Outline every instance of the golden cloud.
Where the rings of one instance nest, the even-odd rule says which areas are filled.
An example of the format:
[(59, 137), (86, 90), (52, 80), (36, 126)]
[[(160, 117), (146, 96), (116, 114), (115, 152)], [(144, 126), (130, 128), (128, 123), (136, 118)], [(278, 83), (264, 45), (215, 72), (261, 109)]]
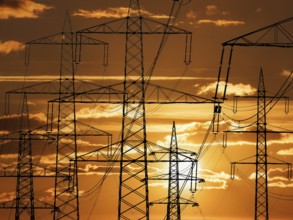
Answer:
[(22, 0), (6, 1), (4, 0), (0, 1), (0, 19), (19, 18), (38, 18), (40, 14), (44, 12), (44, 11), (53, 8), (40, 3), (37, 3), (31, 0)]
[[(0, 54), (9, 54), (13, 52), (18, 52), (24, 50), (25, 47), (23, 43), (17, 41), (9, 40), (11, 41), (6, 41), (4, 42), (0, 41)], [(0, 9), (0, 15), (1, 13), (1, 7)]]
[(286, 76), (287, 77), (291, 74), (293, 70), (289, 71), (291, 70), (284, 69), (281, 73), (282, 76)]
[(15, 197), (15, 192), (3, 192), (5, 193), (1, 193), (0, 196), (0, 202), (2, 203), (12, 201)]
[[(194, 136), (206, 131), (210, 124), (210, 122), (191, 122), (191, 123), (176, 125), (177, 137), (178, 146), (181, 148), (188, 148), (195, 149), (193, 148), (198, 147), (202, 144), (198, 143), (194, 143), (191, 139)], [(159, 140), (156, 142), (158, 145), (167, 147), (170, 146), (171, 135), (166, 135), (163, 140)], [(172, 133), (171, 132), (171, 126), (162, 125), (161, 128), (158, 128), (157, 131), (163, 131)], [(152, 127), (152, 126), (153, 125), (149, 126)]]
[(207, 5), (206, 8), (206, 13), (208, 16), (212, 16), (217, 14), (218, 12), (219, 11), (217, 6), (215, 5)]
[(202, 19), (197, 22), (197, 24), (212, 24), (219, 27), (236, 26), (240, 25), (244, 25), (245, 23), (244, 21), (236, 20), (223, 20), (219, 19), (219, 20)]
[[(35, 113), (33, 114), (29, 114), (30, 119), (35, 119), (42, 122), (46, 122), (47, 120), (47, 116), (43, 113)], [(0, 116), (0, 120), (5, 119), (17, 119), (21, 117), (21, 115), (17, 114), (12, 114), (8, 115)]]
[(83, 108), (79, 110), (76, 114), (78, 119), (85, 119), (92, 118), (90, 119), (97, 118), (104, 118), (119, 117), (122, 113), (121, 106), (116, 106), (118, 105), (112, 106), (114, 105), (101, 104), (103, 105), (99, 105), (94, 108)]
[[(275, 187), (286, 188), (293, 187), (293, 185), (287, 177), (287, 174), (288, 170), (287, 169), (279, 168), (273, 168), (268, 171), (268, 186), (271, 187)], [(249, 179), (254, 180), (256, 177), (256, 173), (254, 172), (253, 171), (249, 177)]]
[[(205, 180), (205, 184), (204, 188), (207, 189), (227, 189), (228, 185), (228, 180), (230, 180), (230, 174), (228, 174), (222, 171), (217, 173), (211, 170), (205, 169), (200, 169), (199, 172), (200, 177), (204, 179)], [(239, 176), (235, 176), (235, 179), (239, 180)]]
[[(236, 84), (228, 83), (227, 91), (226, 94), (229, 95), (240, 95), (238, 96), (245, 95), (250, 95), (256, 92), (257, 90), (250, 85), (248, 84), (241, 84), (243, 83)], [(200, 91), (197, 93), (198, 95), (210, 93), (214, 93), (216, 88), (217, 82), (214, 82), (200, 88)], [(223, 81), (222, 80), (219, 84), (219, 86), (218, 93), (222, 95), (223, 95), (224, 88), (225, 86), (225, 82)]]
[[(116, 8), (110, 8), (103, 10), (99, 10), (101, 9), (91, 11), (82, 9), (80, 9), (73, 13), (74, 16), (80, 16), (86, 18), (122, 18), (127, 16), (128, 12), (128, 8), (126, 7), (118, 7)], [(150, 17), (160, 19), (166, 19), (170, 17), (168, 15), (160, 14), (155, 14), (145, 10), (141, 10), (141, 14)], [(133, 13), (138, 14), (138, 11), (133, 11)]]
[(225, 15), (225, 16), (230, 14), (229, 12), (225, 11), (221, 11), (219, 10), (217, 5), (207, 5), (206, 8), (206, 15), (209, 16), (221, 15)]
[(188, 11), (188, 13), (186, 15), (187, 18), (191, 19), (195, 19), (197, 16), (196, 12), (195, 12), (192, 10)]
[(289, 148), (291, 149), (286, 149), (278, 151), (277, 154), (280, 155), (286, 156), (287, 154), (287, 156), (292, 155), (293, 155), (293, 148)]

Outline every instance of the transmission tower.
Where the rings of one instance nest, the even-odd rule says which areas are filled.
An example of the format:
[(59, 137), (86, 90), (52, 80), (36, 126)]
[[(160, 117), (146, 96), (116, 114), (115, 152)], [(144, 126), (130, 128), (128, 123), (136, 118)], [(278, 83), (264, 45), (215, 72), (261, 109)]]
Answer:
[[(142, 34), (133, 34), (136, 33), (142, 33), (142, 27), (139, 2), (136, 0), (131, 0), (128, 13), (127, 24), (126, 43), (125, 71), (124, 76), (124, 90), (127, 95), (124, 95), (122, 130), (122, 140), (120, 170), (119, 199), (119, 219), (126, 219), (134, 212), (137, 219), (149, 219), (149, 207), (148, 203), (149, 199), (148, 178), (147, 149), (146, 140), (147, 140), (146, 133), (145, 104), (145, 93), (144, 89), (145, 83), (144, 74), (143, 47)], [(134, 161), (142, 158), (146, 161), (142, 163), (135, 163), (123, 162), (124, 159), (129, 159), (130, 156)], [(138, 16), (134, 18), (135, 10), (139, 12)], [(131, 166), (134, 166), (135, 172), (131, 171)], [(130, 102), (134, 102), (136, 104), (127, 104)], [(142, 174), (143, 178), (140, 175)]]
[[(134, 217), (136, 219), (149, 219), (149, 200), (148, 177), (147, 154), (146, 120), (145, 117), (145, 82), (143, 52), (143, 34), (185, 34), (189, 42), (191, 33), (180, 29), (155, 22), (141, 17), (139, 0), (130, 0), (127, 16), (125, 19), (120, 19), (104, 24), (81, 30), (77, 32), (79, 35), (92, 33), (109, 34), (125, 34), (126, 38), (125, 59), (124, 86), (123, 109), (122, 132), (121, 150), (120, 171), (119, 198), (118, 219), (129, 219)], [(146, 30), (142, 24), (149, 24), (146, 28), (156, 26), (154, 30)], [(122, 24), (125, 28), (123, 31), (121, 27)], [(144, 162), (136, 162), (141, 159)]]
[[(256, 158), (255, 162), (232, 162), (232, 180), (235, 175), (235, 164), (250, 164), (255, 165), (256, 169), (255, 174), (255, 215), (254, 219), (256, 220), (269, 219), (269, 214), (268, 191), (268, 165), (287, 165), (289, 170), (288, 177), (289, 179), (291, 175), (291, 164), (282, 161), (278, 162), (269, 162), (268, 159), (269, 157), (267, 147), (267, 133), (288, 133), (290, 132), (274, 131), (267, 130), (267, 106), (267, 99), (273, 99), (288, 98), (275, 96), (271, 97), (266, 95), (264, 79), (263, 73), (261, 69), (259, 76), (259, 82), (258, 87), (257, 96), (246, 96), (242, 98), (257, 98), (257, 108), (256, 131), (224, 131), (227, 135), (227, 132), (256, 133)], [(235, 98), (240, 98), (240, 95)]]
[(28, 94), (24, 93), (22, 103), (22, 111), (20, 115), (19, 124), (19, 130), (18, 134), (10, 134), (1, 136), (1, 140), (6, 141), (18, 141), (18, 156), (16, 169), (11, 166), (10, 165), (8, 174), (4, 169), (3, 173), (1, 169), (0, 177), (12, 177), (16, 178), (16, 192), (15, 199), (11, 201), (0, 203), (0, 209), (15, 209), (15, 219), (19, 220), (20, 219), (28, 218), (31, 220), (35, 220), (35, 209), (49, 209), (53, 210), (53, 205), (51, 205), (41, 201), (35, 199), (34, 194), (34, 186), (33, 181), (34, 177), (52, 177), (52, 175), (44, 173), (40, 175), (35, 172), (33, 168), (32, 153), (32, 140), (49, 140), (49, 138), (42, 134), (36, 134), (36, 131), (30, 130), (30, 123), (28, 106), (27, 95)]
[(176, 179), (178, 179), (180, 170), (179, 171), (179, 166), (178, 159), (179, 161), (178, 151), (178, 147), (176, 131), (175, 122), (173, 122), (172, 132), (171, 136), (170, 153), (169, 175), (168, 191), (168, 195), (167, 216), (167, 220), (171, 220), (175, 219), (179, 220), (181, 219), (180, 200), (179, 181)]
[[(222, 43), (222, 50), (220, 60), (217, 83), (214, 98), (215, 102), (214, 113), (214, 123), (216, 123), (213, 129), (214, 132), (218, 132), (219, 116), (221, 112), (221, 108), (220, 103), (226, 101), (226, 93), (229, 79), (231, 72), (233, 53), (235, 46), (239, 47), (260, 47), (283, 48), (293, 48), (293, 29), (291, 25), (293, 24), (293, 17), (288, 18), (267, 26), (258, 29), (245, 34)], [(226, 71), (224, 72), (225, 68), (224, 63), (225, 59), (225, 52), (227, 47), (231, 47), (228, 54), (228, 61), (226, 67)], [(224, 83), (223, 94), (220, 98), (220, 86), (221, 78), (224, 78)], [(223, 71), (225, 75), (222, 77)]]
[[(76, 110), (76, 104), (73, 96), (72, 102), (68, 103), (58, 102), (57, 124), (56, 157), (56, 171), (54, 199), (54, 205), (55, 209), (54, 214), (54, 219), (79, 219), (78, 181), (76, 160), (77, 154), (77, 136), (79, 136), (77, 131)], [(62, 33), (39, 39), (28, 43), (29, 45), (38, 44), (45, 44), (52, 45), (56, 44), (61, 46), (61, 53), (60, 74), (58, 92), (59, 101), (62, 97), (62, 96), (70, 94), (72, 95), (76, 93), (75, 82), (75, 53), (76, 45), (73, 31), (72, 30), (69, 13), (67, 11), (64, 23)], [(102, 45), (107, 46), (107, 44), (97, 40), (84, 37), (80, 43), (82, 45)], [(99, 131), (100, 135), (110, 135), (105, 132)], [(63, 178), (64, 174), (67, 174), (71, 177), (66, 179)], [(88, 132), (90, 136), (95, 135)], [(88, 134), (84, 134), (85, 137)]]
[(29, 216), (30, 220), (35, 220), (34, 199), (34, 195), (32, 165), (32, 149), (31, 145), (29, 129), (30, 129), (29, 122), (29, 114), (28, 110), (27, 97), (25, 93), (23, 97), (22, 111), (20, 121), (20, 129), (19, 140), (18, 153), (17, 176), (16, 199), (16, 206), (15, 219), (19, 220), (23, 212), (27, 212)]
[[(54, 122), (53, 115), (48, 115), (48, 122), (47, 129), (49, 138), (54, 138), (54, 143), (57, 143), (55, 179), (54, 214), (54, 219), (66, 218), (71, 219), (79, 219), (78, 189), (77, 168), (74, 158), (77, 156), (77, 145), (76, 140), (78, 136), (108, 136), (111, 143), (111, 134), (84, 124), (79, 123), (79, 127), (77, 132), (76, 110), (74, 98), (73, 97), (72, 102), (63, 104), (63, 102), (58, 100), (58, 106), (57, 122)], [(25, 63), (29, 65), (30, 49), (32, 45), (61, 45), (61, 53), (60, 76), (58, 82), (58, 86), (55, 86), (56, 83), (52, 82), (41, 83), (8, 92), (6, 96), (8, 103), (5, 107), (5, 112), (9, 113), (9, 100), (10, 94), (20, 94), (57, 95), (60, 99), (65, 95), (73, 95), (78, 92), (83, 92), (99, 86), (90, 83), (82, 82), (79, 84), (78, 91), (75, 87), (75, 71), (74, 67), (76, 59), (75, 54), (76, 45), (74, 32), (73, 34), (69, 14), (67, 10), (65, 18), (62, 32), (35, 40), (27, 43)], [(81, 45), (100, 45), (104, 46), (104, 52), (107, 54), (108, 44), (104, 42), (91, 38), (83, 37), (79, 43), (79, 48), (81, 51)], [(104, 55), (104, 65), (106, 65), (107, 59), (107, 55)], [(3, 207), (12, 207), (12, 205), (3, 204)], [(52, 133), (53, 129), (57, 131), (57, 134)], [(56, 128), (53, 128), (54, 124), (57, 124)], [(4, 139), (8, 139), (11, 137), (6, 137)], [(37, 176), (30, 176), (32, 178)], [(4, 176), (7, 177), (6, 173)]]
[[(73, 167), (69, 167), (70, 159), (77, 157), (76, 128), (76, 108), (74, 100), (72, 101), (74, 102), (65, 104), (59, 103), (58, 107), (57, 124), (57, 131), (56, 174), (55, 183), (54, 202), (54, 206), (56, 209), (54, 212), (54, 219), (60, 219), (64, 218), (79, 219), (79, 212), (78, 183), (76, 163), (73, 163)], [(69, 17), (67, 15), (63, 27), (63, 37), (61, 45), (61, 54), (60, 75), (59, 98), (62, 98), (62, 93), (75, 94), (75, 71), (73, 59), (74, 59), (73, 34)], [(70, 173), (71, 178), (65, 181), (58, 176), (62, 173)], [(69, 134), (71, 135), (69, 143), (66, 143), (62, 140)]]
[[(192, 184), (190, 186), (190, 190), (194, 195), (196, 188), (197, 182), (201, 183), (205, 181), (197, 177), (197, 169), (198, 163), (197, 159), (191, 157), (193, 156), (197, 157), (196, 153), (185, 150), (179, 149), (177, 139), (175, 122), (173, 122), (172, 131), (171, 135), (170, 148), (168, 149), (157, 151), (153, 151), (151, 155), (158, 154), (163, 154), (168, 155), (169, 173), (165, 174), (154, 177), (150, 177), (149, 180), (161, 180), (168, 181), (168, 193), (167, 198), (160, 199), (152, 202), (149, 204), (152, 205), (156, 204), (163, 205), (167, 205), (166, 215), (164, 219), (171, 220), (178, 220), (182, 219), (181, 217), (183, 208), (189, 205), (194, 207), (199, 205), (195, 202), (189, 199), (184, 199), (181, 195), (188, 181)], [(180, 165), (187, 164), (191, 167), (187, 175), (183, 173), (182, 169), (180, 169)], [(180, 187), (180, 181), (183, 184)]]

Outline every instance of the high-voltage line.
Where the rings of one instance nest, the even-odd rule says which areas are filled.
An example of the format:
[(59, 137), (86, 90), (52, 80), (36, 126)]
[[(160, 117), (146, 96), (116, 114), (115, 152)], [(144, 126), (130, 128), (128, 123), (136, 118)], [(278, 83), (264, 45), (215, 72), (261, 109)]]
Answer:
[[(235, 164), (251, 164), (256, 166), (255, 175), (255, 213), (254, 220), (269, 220), (269, 213), (268, 190), (268, 165), (287, 165), (289, 173), (288, 174), (288, 178), (291, 178), (291, 170), (292, 164), (280, 161), (278, 162), (268, 162), (267, 138), (267, 133), (288, 133), (290, 132), (274, 131), (267, 130), (267, 99), (285, 98), (283, 97), (277, 97), (275, 96), (271, 97), (266, 95), (265, 85), (264, 80), (262, 69), (260, 72), (257, 96), (245, 96), (241, 98), (256, 98), (257, 100), (257, 106), (256, 131), (246, 131), (238, 130), (224, 131), (225, 133), (230, 132), (252, 133), (256, 134), (256, 158), (255, 162), (243, 162), (245, 161), (231, 163), (232, 177), (233, 179), (235, 175)], [(238, 95), (237, 98), (240, 98)]]

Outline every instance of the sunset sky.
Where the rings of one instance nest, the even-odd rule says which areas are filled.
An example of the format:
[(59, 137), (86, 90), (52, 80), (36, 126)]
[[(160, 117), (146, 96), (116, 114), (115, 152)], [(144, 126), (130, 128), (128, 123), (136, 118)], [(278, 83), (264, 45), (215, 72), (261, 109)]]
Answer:
[[(182, 219), (226, 220), (231, 219), (247, 220), (254, 218), (254, 191), (255, 167), (251, 165), (238, 165), (235, 180), (230, 180), (230, 163), (254, 156), (256, 134), (229, 134), (227, 138), (227, 146), (223, 147), (223, 131), (244, 127), (255, 122), (256, 118), (250, 117), (256, 114), (256, 99), (239, 99), (237, 112), (233, 112), (233, 96), (256, 95), (260, 67), (263, 70), (267, 94), (273, 97), (293, 69), (292, 48), (235, 47), (232, 62), (226, 100), (222, 107), (218, 134), (210, 134), (199, 162), (199, 177), (207, 181), (198, 185), (198, 190), (191, 199), (199, 203), (199, 207), (187, 207), (182, 214)], [(73, 30), (76, 31), (126, 16), (129, 0), (0, 0), (0, 133), (4, 134), (4, 130), (17, 131), (21, 104), (20, 95), (13, 95), (10, 99), (10, 116), (4, 116), (5, 92), (42, 82), (58, 79), (60, 59), (60, 48), (56, 46), (33, 45), (31, 49), (30, 66), (24, 67), (25, 43), (42, 37), (61, 32), (66, 10), (70, 13)], [(186, 0), (174, 25), (193, 33), (192, 54), (192, 62), (187, 67), (184, 63), (185, 38), (181, 36), (170, 36), (167, 41), (151, 79), (152, 83), (180, 91), (212, 99), (216, 85), (223, 42), (292, 16), (293, 1), (289, 0), (278, 1), (274, 0), (243, 1), (221, 0)], [(179, 148), (197, 152), (204, 138), (213, 115), (213, 104), (202, 104), (198, 105), (184, 104), (160, 105), (146, 105), (147, 131), (148, 140), (168, 148), (170, 144), (172, 122), (176, 121)], [(101, 189), (95, 186), (104, 174), (106, 164), (92, 163), (79, 163), (80, 219), (117, 219), (119, 176), (119, 164), (115, 165)], [(103, 66), (103, 48), (86, 46), (82, 53), (82, 62), (77, 66), (76, 79), (104, 86), (122, 82), (124, 66), (125, 35), (97, 35), (96, 39), (109, 43), (109, 66)], [(293, 219), (293, 183), (287, 179), (286, 166), (269, 166), (269, 208), (270, 219), (283, 220)], [(79, 104), (77, 108), (77, 119), (89, 125), (113, 134), (113, 142), (118, 142), (121, 129), (121, 105), (99, 104)], [(270, 156), (293, 164), (293, 134), (283, 134), (268, 134), (268, 152)], [(267, 115), (268, 129), (278, 131), (293, 131), (293, 104), (290, 103), (290, 111), (285, 113), (285, 102), (281, 99)], [(141, 0), (142, 16), (166, 24), (173, 0)], [(58, 96), (50, 96), (30, 95), (28, 101), (32, 127), (36, 128), (46, 124), (46, 115), (47, 101)], [(44, 167), (53, 167), (55, 159), (53, 146), (38, 142), (33, 145), (34, 163)], [(35, 197), (41, 201), (52, 202), (54, 179), (35, 179)], [(145, 68), (147, 73), (156, 54), (161, 38), (156, 36), (144, 36)], [(17, 149), (14, 143), (4, 143), (0, 149), (0, 169), (17, 163)], [(0, 182), (0, 203), (13, 199), (15, 195), (15, 178), (2, 178)], [(159, 181), (150, 181), (150, 202), (167, 196), (167, 182)], [(78, 140), (80, 154), (97, 149), (105, 143), (105, 139), (101, 137), (96, 139), (91, 138)], [(155, 205), (150, 207), (150, 220), (163, 219), (166, 213), (166, 205)], [(168, 172), (168, 164), (151, 164), (149, 168), (150, 176)], [(0, 219), (14, 219), (14, 211), (0, 209)], [(42, 211), (36, 210), (37, 219), (52, 219), (51, 211)], [(293, 20), (284, 26), (292, 35)], [(292, 85), (285, 96), (293, 97)], [(183, 193), (184, 197), (191, 198), (190, 192), (186, 189)], [(254, 131), (255, 126), (245, 128)], [(227, 56), (223, 67), (227, 66)], [(219, 92), (223, 91), (221, 85)]]

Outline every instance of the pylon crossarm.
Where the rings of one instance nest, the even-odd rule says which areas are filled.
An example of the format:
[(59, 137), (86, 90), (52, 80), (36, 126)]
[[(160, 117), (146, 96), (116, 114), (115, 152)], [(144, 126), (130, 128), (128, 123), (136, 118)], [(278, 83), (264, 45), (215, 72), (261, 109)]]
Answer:
[[(121, 141), (118, 142), (109, 144), (109, 145), (102, 147), (96, 150), (94, 150), (78, 156), (76, 159), (79, 162), (97, 161), (102, 162), (112, 162), (117, 160), (117, 156), (121, 146)], [(110, 150), (111, 154), (109, 156), (109, 152)]]
[[(45, 134), (32, 134), (32, 136), (30, 140), (34, 141), (35, 140), (51, 141), (55, 141), (54, 137), (53, 139), (52, 136), (53, 135)], [(2, 143), (0, 143), (0, 145), (6, 144), (5, 143), (5, 141), (18, 141), (17, 136), (16, 138), (15, 133), (11, 133), (11, 134), (4, 135), (0, 137), (0, 139)]]
[(188, 199), (180, 197), (180, 201), (176, 203), (177, 202), (168, 202), (168, 198), (159, 199), (151, 202), (150, 203), (151, 207), (153, 205), (161, 205), (172, 204), (177, 205), (175, 204), (179, 205), (178, 204), (186, 205), (199, 206), (199, 204), (198, 203)]
[[(233, 181), (235, 179), (236, 169), (236, 165), (255, 165), (255, 162), (231, 162), (231, 170), (230, 177)], [(253, 157), (249, 157), (249, 158), (253, 158), (254, 156)], [(247, 157), (246, 159), (248, 159)]]
[[(148, 89), (146, 93), (146, 97), (145, 104), (175, 104), (173, 103), (180, 104), (208, 104), (215, 103), (215, 101), (211, 99), (206, 98), (183, 92), (165, 87), (157, 85), (150, 83)], [(75, 103), (82, 103), (87, 104), (96, 103), (123, 104), (123, 97), (124, 93), (118, 89), (124, 84), (121, 83), (103, 87), (79, 93), (74, 94), (75, 100), (74, 98)], [(64, 103), (68, 103), (73, 102), (73, 95), (66, 95), (59, 99), (60, 98), (49, 100), (50, 103), (60, 102)], [(134, 103), (133, 101), (129, 102), (126, 101), (126, 103)]]
[[(275, 105), (280, 101), (278, 100), (284, 99), (285, 101), (285, 113), (288, 114), (289, 112), (289, 101), (290, 97), (286, 96), (280, 96), (277, 95), (273, 96), (266, 96), (266, 97), (268, 100), (266, 107), (269, 107), (270, 105), (274, 106)], [(238, 110), (238, 100), (239, 98), (244, 99), (254, 99), (258, 97), (256, 96), (234, 96), (233, 103), (233, 113), (236, 113)], [(292, 84), (293, 80), (293, 79), (288, 83), (287, 87)], [(272, 108), (272, 107), (266, 111), (267, 115), (269, 113)], [(284, 94), (287, 90), (289, 88), (286, 88), (282, 93)], [(284, 87), (282, 85), (282, 87), (280, 90)]]
[(121, 104), (123, 99), (124, 92), (120, 91), (114, 87), (120, 87), (124, 85), (122, 83), (118, 83), (111, 86), (95, 86), (95, 88), (84, 91), (77, 92), (74, 94), (67, 94), (59, 98), (52, 99), (47, 102), (52, 103), (60, 103), (58, 102), (67, 103), (72, 103), (73, 101), (76, 103), (89, 103), (87, 104), (94, 103), (106, 103)]
[(154, 103), (168, 104), (179, 103), (185, 104), (192, 103), (190, 104), (203, 103), (210, 103), (208, 104), (214, 103), (214, 100), (194, 95), (189, 93), (183, 92), (173, 89), (151, 83), (148, 83), (148, 87), (146, 95), (146, 102), (152, 103), (152, 99)]
[[(58, 95), (60, 94), (66, 96), (70, 96), (66, 93), (62, 91), (58, 92), (60, 81), (59, 79), (52, 79), (54, 80), (38, 83), (33, 85), (27, 86), (21, 88), (8, 91), (6, 94), (24, 94), (22, 93), (31, 94), (42, 94), (46, 95), (47, 94)], [(90, 94), (96, 92), (96, 91), (100, 93), (101, 90), (106, 89), (106, 87), (101, 85), (90, 82), (84, 81), (83, 82), (82, 77), (76, 76), (75, 80), (76, 92), (76, 96), (80, 95), (84, 93), (88, 93)], [(31, 76), (33, 77), (28, 76), (28, 79), (30, 79), (34, 81), (40, 80), (41, 79), (36, 76)], [(115, 91), (114, 88), (112, 92), (121, 93), (123, 93), (119, 91)]]
[(293, 17), (291, 17), (286, 19), (270, 25), (264, 27), (248, 33), (235, 38), (225, 42), (221, 45), (226, 46), (256, 46), (277, 47), (289, 48), (293, 47), (293, 34), (292, 30), (288, 30), (283, 27), (284, 24), (291, 22), (293, 22)]
[[(192, 177), (189, 175), (183, 174), (179, 174), (179, 177), (175, 179), (171, 179), (177, 181), (196, 181), (200, 183), (206, 182), (205, 181), (205, 180), (201, 178), (193, 177)], [(161, 175), (156, 176), (152, 177), (149, 177), (149, 180), (169, 180), (168, 174), (163, 174)], [(167, 162), (171, 162), (169, 161), (164, 161)]]
[[(131, 31), (127, 31), (126, 28), (126, 22), (128, 18), (129, 17), (125, 17), (125, 18), (118, 19), (102, 24), (94, 26), (84, 29), (77, 31), (77, 36), (85, 34), (94, 34), (92, 33), (99, 34), (130, 34), (133, 32)], [(191, 36), (192, 32), (173, 26), (149, 19), (148, 18), (138, 17), (142, 22), (142, 27), (143, 27), (141, 31), (135, 32), (135, 34), (187, 34)], [(130, 17), (134, 19), (137, 17)]]
[[(60, 32), (61, 33), (54, 34), (44, 37), (31, 41), (27, 42), (25, 45), (25, 64), (28, 65), (30, 64), (31, 46), (34, 45), (63, 45), (64, 43), (65, 34), (67, 35), (69, 34), (73, 36), (76, 33), (72, 32), (68, 33)], [(67, 42), (67, 46), (69, 44), (77, 50), (78, 50), (79, 54), (78, 60), (76, 56), (74, 60), (80, 62), (81, 58), (81, 47), (82, 45), (101, 46), (101, 45), (105, 47), (104, 50), (106, 58), (104, 61), (106, 61), (108, 57), (108, 43), (97, 39), (86, 36), (80, 36), (78, 40), (79, 41), (74, 42), (76, 41)], [(76, 39), (77, 41), (77, 36)]]
[[(85, 161), (83, 162), (90, 161), (103, 162), (107, 162), (111, 161), (114, 162), (118, 162), (121, 160), (114, 159), (114, 155), (116, 155), (120, 153), (119, 151), (121, 146), (121, 141), (114, 143), (107, 146), (102, 147), (98, 149), (78, 156), (77, 159), (80, 162)], [(166, 154), (170, 153), (169, 149), (154, 143), (148, 141), (149, 150), (151, 151), (150, 155), (153, 156), (157, 153), (161, 153)], [(178, 154), (183, 158), (179, 160), (181, 162), (194, 163), (198, 161), (194, 158), (187, 156), (188, 155), (192, 155), (190, 156), (196, 155), (196, 153), (191, 151), (185, 150), (183, 150), (179, 148), (179, 150)], [(153, 159), (148, 159), (149, 162), (154, 162), (152, 163), (161, 162), (169, 162), (169, 159), (157, 158)], [(113, 159), (109, 158), (108, 151), (110, 147), (112, 151), (114, 150), (114, 152), (112, 155)], [(139, 162), (143, 162), (145, 160), (135, 160), (135, 161)], [(154, 149), (159, 149), (162, 151), (154, 151)], [(125, 162), (128, 160), (124, 160)], [(182, 150), (183, 152), (180, 151)]]
[[(190, 157), (187, 157), (191, 160), (194, 160), (194, 162), (198, 162), (196, 161), (198, 160), (191, 158), (192, 155), (193, 156), (197, 157), (197, 153), (195, 152), (184, 149), (178, 148), (178, 154), (182, 156), (185, 156), (186, 158), (186, 155), (189, 155)], [(165, 155), (170, 153), (170, 149), (167, 148), (159, 151), (153, 151), (148, 155), (152, 156), (156, 154), (163, 154)], [(160, 147), (162, 148), (166, 148), (158, 145), (157, 145), (155, 145)]]
[[(51, 204), (45, 202), (38, 199), (34, 199), (34, 204), (33, 208), (36, 209), (46, 209), (53, 210), (54, 208), (55, 207)], [(14, 199), (12, 200), (0, 203), (0, 209), (15, 209), (16, 207), (16, 199)], [(28, 209), (32, 208), (33, 207), (27, 206), (25, 207)]]
[[(49, 168), (45, 168), (40, 166), (32, 165), (32, 174), (26, 174), (28, 175), (22, 174), (22, 177), (26, 177), (41, 178), (51, 178), (56, 176), (55, 174), (55, 170), (53, 170)], [(18, 173), (17, 165), (11, 165), (13, 166), (9, 166), (0, 168), (0, 178), (3, 177), (10, 177), (14, 178), (18, 176), (17, 171)], [(65, 174), (61, 174), (59, 175), (64, 177), (62, 178), (69, 178), (69, 176)]]
[[(6, 94), (24, 94), (22, 93), (31, 94), (59, 94), (58, 91), (58, 84), (59, 80), (54, 80), (50, 81), (38, 83), (30, 86), (23, 87), (19, 89), (16, 89), (6, 92)], [(37, 81), (37, 78), (36, 79)]]

